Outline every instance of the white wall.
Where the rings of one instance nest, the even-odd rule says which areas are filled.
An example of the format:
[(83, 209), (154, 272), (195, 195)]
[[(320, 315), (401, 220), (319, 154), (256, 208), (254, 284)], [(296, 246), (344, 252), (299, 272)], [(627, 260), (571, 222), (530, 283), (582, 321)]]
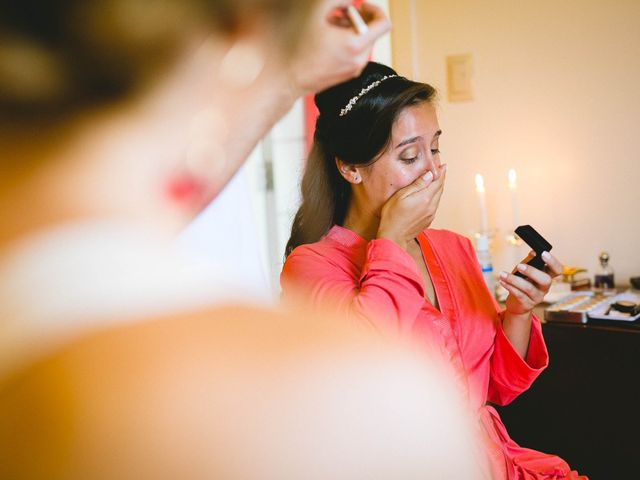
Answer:
[[(440, 89), (440, 122), (444, 133), (441, 144), (443, 159), (449, 163), (447, 188), (434, 226), (471, 234), (479, 223), (473, 176), (479, 172), (485, 176), (490, 225), (499, 230), (494, 243), (494, 257), (497, 268), (511, 268), (503, 238), (512, 225), (506, 172), (513, 167), (519, 172), (520, 223), (530, 223), (552, 242), (555, 253), (567, 264), (585, 266), (593, 274), (600, 249), (609, 251), (617, 282), (627, 284), (630, 275), (640, 275), (640, 156), (638, 145), (640, 138), (640, 0), (536, 0), (412, 0), (391, 0), (394, 64), (403, 74), (412, 75), (411, 7), (416, 10), (418, 77)], [(474, 57), (475, 100), (464, 103), (449, 103), (446, 97), (445, 56), (468, 53)]]
[(269, 150), (273, 167), (273, 185), (271, 209), (267, 211), (266, 222), (271, 226), (268, 257), (270, 281), (272, 292), (276, 295), (280, 292), (279, 281), (279, 276), (282, 269), (285, 247), (290, 235), (292, 221), (300, 201), (299, 181), (304, 166), (305, 152), (304, 113), (303, 103), (300, 99), (288, 115), (275, 125), (270, 135)]

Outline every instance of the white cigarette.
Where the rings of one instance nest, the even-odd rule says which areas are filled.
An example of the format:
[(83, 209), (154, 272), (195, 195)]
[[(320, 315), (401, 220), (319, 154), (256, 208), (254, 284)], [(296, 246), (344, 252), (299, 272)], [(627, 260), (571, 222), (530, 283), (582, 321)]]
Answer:
[(349, 5), (346, 9), (347, 16), (348, 16), (352, 24), (356, 30), (359, 35), (363, 35), (368, 31), (368, 27), (356, 8), (352, 5)]

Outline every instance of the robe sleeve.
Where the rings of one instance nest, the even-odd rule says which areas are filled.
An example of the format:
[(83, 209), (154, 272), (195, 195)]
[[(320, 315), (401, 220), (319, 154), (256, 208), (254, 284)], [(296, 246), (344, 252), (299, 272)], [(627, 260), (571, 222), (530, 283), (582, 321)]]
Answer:
[(542, 334), (541, 325), (537, 317), (533, 314), (530, 337), (526, 359), (522, 358), (514, 348), (506, 336), (502, 328), (502, 314), (497, 324), (494, 349), (491, 359), (489, 388), (488, 393), (488, 400), (499, 405), (507, 405), (523, 392), (527, 390), (538, 376), (548, 365), (548, 354)]
[(367, 244), (365, 261), (360, 272), (349, 271), (353, 267), (345, 258), (311, 248), (299, 248), (293, 251), (286, 260), (281, 276), (281, 284), (285, 295), (292, 291), (304, 294), (304, 299), (316, 306), (334, 308), (348, 316), (363, 319), (382, 330), (403, 333), (409, 331), (424, 304), (425, 293), (423, 280), (418, 269), (410, 255), (395, 243), (386, 239), (374, 239)]

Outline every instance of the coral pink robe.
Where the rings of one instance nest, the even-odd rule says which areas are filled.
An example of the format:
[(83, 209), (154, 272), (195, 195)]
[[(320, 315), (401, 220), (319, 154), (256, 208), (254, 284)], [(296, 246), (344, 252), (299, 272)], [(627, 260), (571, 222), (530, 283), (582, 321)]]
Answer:
[(538, 318), (533, 319), (527, 356), (524, 361), (514, 349), (502, 330), (501, 312), (486, 286), (473, 247), (468, 239), (449, 231), (428, 229), (417, 237), (437, 296), (440, 311), (426, 300), (422, 276), (411, 256), (392, 241), (378, 238), (368, 242), (354, 232), (335, 225), (320, 242), (299, 246), (287, 258), (280, 278), (285, 298), (293, 291), (301, 292), (316, 305), (331, 304), (347, 314), (374, 324), (379, 328), (435, 338), (456, 369), (464, 373), (460, 379), (471, 406), (476, 411), (484, 428), (487, 453), (496, 479), (568, 479), (581, 478), (559, 457), (520, 447), (508, 435), (495, 409), (485, 403), (507, 404), (528, 388), (549, 362)]

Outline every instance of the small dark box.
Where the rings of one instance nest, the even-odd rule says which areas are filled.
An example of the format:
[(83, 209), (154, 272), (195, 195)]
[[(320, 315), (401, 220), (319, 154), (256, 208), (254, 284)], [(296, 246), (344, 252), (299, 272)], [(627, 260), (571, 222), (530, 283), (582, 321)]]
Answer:
[[(540, 255), (545, 251), (549, 251), (552, 249), (552, 245), (533, 228), (529, 225), (521, 225), (514, 230), (516, 234), (535, 251), (536, 256), (527, 262), (527, 264), (540, 270), (544, 271), (545, 264)], [(516, 272), (515, 275), (525, 278), (520, 272)]]

